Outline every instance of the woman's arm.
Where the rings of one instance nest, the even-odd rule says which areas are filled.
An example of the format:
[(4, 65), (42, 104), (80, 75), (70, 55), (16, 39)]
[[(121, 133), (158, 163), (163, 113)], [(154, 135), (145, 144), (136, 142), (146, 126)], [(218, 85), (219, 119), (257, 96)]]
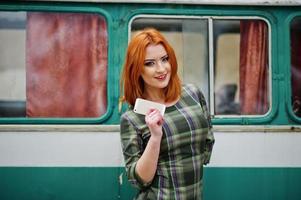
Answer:
[(157, 110), (151, 110), (146, 114), (145, 121), (150, 130), (151, 135), (150, 138), (142, 155), (138, 161), (136, 167), (136, 173), (141, 179), (146, 184), (152, 181), (157, 169), (157, 165), (160, 151), (161, 140), (163, 132), (162, 130), (163, 118), (159, 111)]
[[(121, 141), (123, 153), (127, 175), (129, 182), (139, 189), (142, 189), (148, 186), (151, 182), (155, 174), (157, 168), (157, 164), (160, 150), (160, 146), (162, 134), (162, 129), (163, 119), (156, 114), (156, 112), (152, 114), (148, 113), (145, 118), (145, 122), (143, 122), (136, 118), (134, 112), (127, 112), (121, 116), (120, 129)], [(144, 149), (143, 141), (140, 134), (138, 132), (135, 127), (141, 123), (146, 123), (147, 122), (151, 135), (147, 144)]]

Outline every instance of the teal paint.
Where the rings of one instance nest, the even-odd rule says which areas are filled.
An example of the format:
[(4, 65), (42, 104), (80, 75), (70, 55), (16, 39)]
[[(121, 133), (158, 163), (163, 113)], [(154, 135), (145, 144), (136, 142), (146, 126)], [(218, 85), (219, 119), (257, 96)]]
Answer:
[(120, 187), (120, 199), (125, 200), (129, 200), (133, 199), (136, 193), (137, 193), (137, 189), (132, 186), (127, 180), (127, 178), (125, 168), (120, 168), (120, 172), (122, 173), (122, 185)]
[(301, 192), (300, 188), (301, 184), (301, 168), (205, 168), (204, 183), (204, 200), (301, 200)]
[(83, 167), (4, 167), (0, 169), (0, 200), (49, 200), (54, 199), (65, 200), (69, 199), (76, 200), (81, 200), (85, 199), (89, 200), (110, 199), (118, 199), (118, 168), (105, 168)]
[[(125, 200), (132, 199), (136, 191), (126, 180), (124, 168), (120, 167), (0, 167), (0, 200), (48, 200), (52, 199), (67, 200), (80, 200), (84, 199), (95, 200), (108, 200), (121, 199)], [(243, 200), (301, 200), (301, 192), (300, 188), (301, 182), (301, 168), (244, 168), (206, 167), (204, 173), (204, 200)], [(122, 183), (120, 186), (119, 177), (122, 173)]]

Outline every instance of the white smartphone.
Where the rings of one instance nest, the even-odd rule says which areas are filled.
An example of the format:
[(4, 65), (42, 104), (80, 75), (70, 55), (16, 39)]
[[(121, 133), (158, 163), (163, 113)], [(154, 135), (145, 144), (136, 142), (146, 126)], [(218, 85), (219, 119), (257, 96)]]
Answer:
[(151, 109), (158, 109), (162, 116), (164, 115), (166, 106), (163, 104), (147, 100), (141, 98), (137, 98), (135, 102), (134, 111), (136, 113), (146, 115), (147, 112)]

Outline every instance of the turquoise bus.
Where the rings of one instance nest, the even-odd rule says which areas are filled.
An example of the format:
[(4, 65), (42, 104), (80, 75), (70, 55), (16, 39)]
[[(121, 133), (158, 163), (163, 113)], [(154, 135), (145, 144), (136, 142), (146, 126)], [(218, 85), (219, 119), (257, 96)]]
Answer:
[(146, 27), (155, 27), (163, 33), (175, 49), (182, 83), (194, 83), (202, 90), (209, 105), (216, 141), (211, 161), (204, 169), (204, 200), (301, 200), (301, 9), (301, 0), (282, 1), (262, 0), (243, 1), (235, 0), (103, 0), (60, 0), (26, 1), (0, 1), (0, 200), (88, 199), (93, 200), (132, 199), (136, 192), (127, 181), (120, 142), (119, 129), (119, 120), (127, 105), (120, 104), (120, 75), (128, 42), (134, 33)]

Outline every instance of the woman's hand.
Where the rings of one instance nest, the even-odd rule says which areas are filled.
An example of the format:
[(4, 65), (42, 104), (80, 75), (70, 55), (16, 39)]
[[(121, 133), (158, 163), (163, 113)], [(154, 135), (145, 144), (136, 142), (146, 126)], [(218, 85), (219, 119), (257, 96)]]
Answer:
[(157, 137), (161, 138), (163, 133), (162, 130), (163, 121), (163, 117), (159, 111), (160, 110), (154, 109), (150, 109), (148, 113), (147, 113), (145, 117), (145, 121), (150, 130), (151, 134), (151, 136)]

